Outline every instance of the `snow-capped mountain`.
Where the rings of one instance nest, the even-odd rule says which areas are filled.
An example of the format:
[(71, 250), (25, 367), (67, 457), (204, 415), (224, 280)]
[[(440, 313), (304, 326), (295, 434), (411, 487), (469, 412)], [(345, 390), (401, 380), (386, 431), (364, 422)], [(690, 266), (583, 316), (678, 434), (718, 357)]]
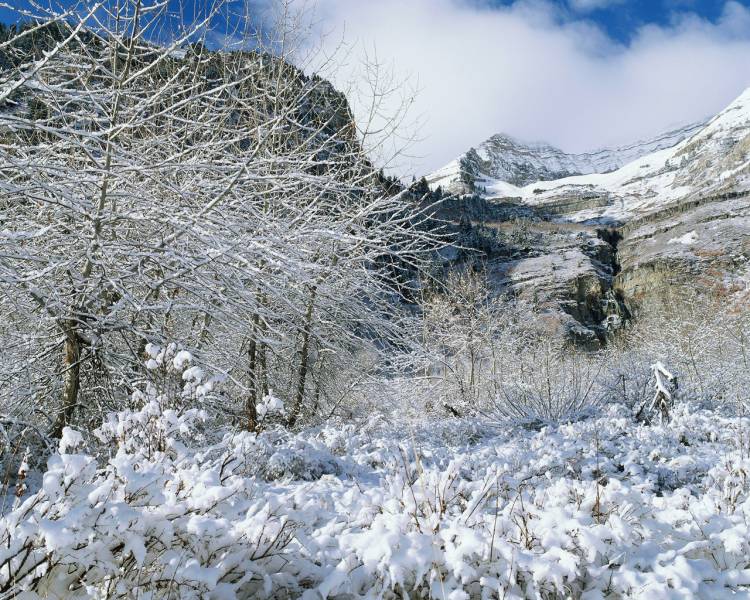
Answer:
[(617, 148), (606, 148), (588, 153), (577, 154), (567, 153), (546, 143), (527, 143), (506, 134), (497, 134), (429, 176), (426, 181), (433, 187), (441, 186), (445, 190), (462, 193), (484, 188), (486, 184), (503, 181), (520, 187), (537, 181), (548, 181), (572, 176), (613, 171), (638, 158), (652, 152), (673, 146), (701, 130), (706, 125), (705, 121), (666, 132), (650, 139), (640, 141)]
[(750, 87), (729, 106), (692, 135), (671, 147), (647, 154), (614, 171), (567, 177), (555, 180), (537, 182), (519, 187), (498, 179), (485, 182), (488, 197), (519, 197), (523, 203), (539, 206), (547, 206), (554, 212), (564, 212), (569, 220), (581, 222), (592, 220), (608, 223), (625, 223), (636, 215), (651, 212), (684, 199), (746, 190), (750, 185)]
[[(646, 142), (633, 144), (620, 149), (581, 155), (569, 155), (544, 144), (529, 145), (512, 142), (505, 136), (495, 136), (428, 178), (429, 185), (458, 193), (476, 192), (488, 198), (515, 198), (528, 205), (547, 207), (556, 214), (566, 214), (568, 219), (581, 222), (594, 219), (612, 223), (623, 223), (633, 216), (690, 196), (741, 190), (750, 187), (750, 87), (729, 106), (706, 123), (673, 131)], [(640, 154), (640, 156), (614, 169), (610, 167)], [(568, 175), (577, 170), (579, 175)]]
[[(480, 226), (504, 232), (507, 247), (487, 258), (484, 269), (499, 292), (527, 298), (556, 316), (578, 340), (588, 340), (625, 314), (635, 314), (642, 303), (663, 298), (674, 290), (675, 282), (694, 293), (736, 295), (738, 291), (750, 297), (750, 87), (724, 110), (700, 126), (693, 126), (621, 149), (582, 155), (568, 155), (545, 144), (523, 144), (498, 135), (428, 178), (431, 185), (453, 193), (466, 207), (467, 218)], [(560, 173), (585, 170), (598, 172), (556, 177)], [(514, 210), (510, 219), (502, 214)]]

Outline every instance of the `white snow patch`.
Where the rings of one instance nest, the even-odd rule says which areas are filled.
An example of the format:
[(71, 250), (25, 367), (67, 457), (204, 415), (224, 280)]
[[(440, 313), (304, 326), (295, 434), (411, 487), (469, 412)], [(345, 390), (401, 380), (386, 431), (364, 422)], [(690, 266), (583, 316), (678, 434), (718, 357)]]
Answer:
[[(433, 421), (410, 427), (376, 419), (358, 425), (332, 424), (301, 435), (275, 429), (259, 434), (232, 431), (218, 441), (202, 442), (195, 411), (180, 415), (149, 403), (142, 411), (117, 413), (99, 431), (105, 464), (83, 455), (53, 455), (40, 490), (0, 518), (4, 567), (0, 572), (0, 584), (30, 597), (70, 597), (71, 584), (78, 586), (75, 599), (101, 598), (113, 589), (137, 589), (143, 597), (159, 597), (164, 580), (171, 582), (173, 596), (193, 600), (212, 597), (396, 598), (406, 589), (423, 598), (542, 597), (609, 598), (745, 598), (750, 590), (750, 489), (747, 484), (750, 461), (745, 443), (750, 419), (676, 407), (670, 424), (643, 427), (622, 407), (612, 406), (597, 418), (538, 430), (471, 420)], [(41, 570), (25, 570), (22, 558), (55, 566)]]
[(668, 244), (675, 244), (692, 245), (698, 241), (698, 234), (693, 230), (683, 235), (678, 237), (672, 238), (668, 241)]

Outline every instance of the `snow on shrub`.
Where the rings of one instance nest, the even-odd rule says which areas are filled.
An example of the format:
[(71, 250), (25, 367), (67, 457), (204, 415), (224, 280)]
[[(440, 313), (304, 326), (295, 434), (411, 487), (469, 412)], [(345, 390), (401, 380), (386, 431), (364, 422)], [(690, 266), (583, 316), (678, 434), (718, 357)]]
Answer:
[(200, 414), (196, 410), (180, 415), (168, 410), (162, 411), (153, 400), (138, 411), (124, 411), (113, 416), (95, 433), (103, 443), (111, 444), (112, 454), (101, 468), (92, 456), (67, 452), (82, 439), (69, 429), (61, 442), (61, 452), (50, 457), (41, 489), (0, 520), (0, 538), (4, 547), (0, 553), (0, 589), (30, 590), (43, 597), (58, 598), (143, 597), (228, 598), (272, 589), (280, 565), (276, 562), (291, 538), (293, 527), (273, 498), (266, 498), (252, 479), (234, 475), (233, 458), (220, 449), (188, 450), (186, 443)]
[(324, 593), (353, 593), (375, 599), (385, 590), (436, 598), (641, 597), (722, 598), (741, 590), (750, 594), (750, 554), (748, 550), (748, 452), (734, 445), (738, 427), (747, 433), (750, 423), (735, 421), (730, 431), (721, 432), (714, 415), (680, 415), (671, 429), (638, 427), (624, 417), (583, 422), (522, 437), (517, 432), (505, 439), (462, 451), (462, 459), (425, 466), (422, 460), (404, 461), (383, 478), (379, 487), (365, 492), (359, 515), (372, 515), (366, 526), (352, 523), (339, 538), (341, 561), (322, 586)]
[(145, 347), (147, 359), (144, 365), (150, 376), (150, 380), (144, 392), (135, 392), (134, 401), (143, 401), (143, 396), (157, 399), (160, 404), (164, 405), (168, 404), (174, 408), (205, 402), (226, 378), (221, 375), (207, 376), (203, 368), (194, 364), (195, 360), (192, 354), (175, 343), (169, 343), (162, 347), (148, 342)]
[(470, 444), (443, 434), (433, 424), (410, 432), (371, 422), (358, 428), (329, 426), (298, 435), (276, 429), (263, 433), (227, 433), (219, 441), (201, 438), (202, 413), (169, 411), (151, 399), (139, 410), (113, 414), (97, 432), (89, 454), (75, 431), (66, 429), (60, 451), (50, 458), (41, 488), (0, 519), (0, 593), (30, 592), (29, 598), (341, 598), (541, 598), (545, 597), (732, 598), (750, 594), (750, 481), (750, 419), (725, 419), (714, 413), (675, 410), (669, 426), (640, 427), (625, 410), (594, 419), (532, 432), (521, 428), (498, 431), (476, 422), (460, 427), (475, 434)]

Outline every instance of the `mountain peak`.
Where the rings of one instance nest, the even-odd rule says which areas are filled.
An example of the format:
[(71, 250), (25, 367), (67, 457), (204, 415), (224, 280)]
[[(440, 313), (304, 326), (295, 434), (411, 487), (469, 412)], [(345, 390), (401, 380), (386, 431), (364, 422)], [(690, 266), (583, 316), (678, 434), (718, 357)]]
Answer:
[[(647, 154), (673, 146), (694, 135), (705, 127), (705, 121), (669, 131), (648, 139), (614, 148), (605, 148), (582, 154), (568, 153), (546, 142), (528, 142), (506, 133), (495, 134), (474, 148), (470, 149), (458, 158), (426, 178), (432, 187), (441, 187), (456, 194), (469, 193), (489, 183), (503, 182), (520, 187), (539, 181), (548, 181), (579, 175), (611, 172)], [(750, 105), (750, 93), (747, 101)]]
[(559, 151), (559, 150), (546, 141), (530, 141), (504, 132), (500, 132), (492, 136), (479, 146), (492, 143), (503, 143), (533, 149), (545, 149), (552, 148)]

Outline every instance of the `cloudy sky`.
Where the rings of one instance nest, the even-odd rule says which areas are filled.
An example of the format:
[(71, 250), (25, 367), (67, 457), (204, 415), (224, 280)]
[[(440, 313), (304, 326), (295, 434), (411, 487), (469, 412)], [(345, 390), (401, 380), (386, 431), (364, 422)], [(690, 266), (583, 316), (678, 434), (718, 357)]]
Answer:
[(337, 76), (342, 87), (359, 67), (358, 54), (365, 50), (419, 86), (412, 114), (422, 116), (421, 138), (411, 150), (418, 157), (403, 160), (399, 168), (420, 174), (436, 169), (494, 133), (505, 132), (530, 141), (547, 141), (569, 151), (582, 151), (634, 141), (676, 126), (700, 120), (719, 111), (750, 85), (750, 0), (516, 0), (319, 0), (318, 21), (332, 47), (342, 38), (355, 47)]
[[(324, 73), (345, 90), (361, 75), (363, 52), (395, 71), (396, 81), (406, 81), (385, 107), (390, 114), (402, 100), (412, 100), (409, 123), (419, 119), (418, 140), (391, 171), (403, 175), (429, 173), (495, 133), (507, 133), (528, 141), (547, 141), (568, 151), (579, 152), (633, 141), (716, 114), (750, 85), (750, 0), (294, 0), (302, 4), (316, 4), (313, 20), (326, 52), (336, 55), (335, 68)], [(10, 7), (30, 7), (32, 0), (0, 0), (0, 20), (14, 20)], [(231, 0), (261, 12), (274, 0)], [(204, 6), (212, 0), (169, 0), (170, 5)], [(33, 0), (66, 7), (82, 0)], [(367, 112), (354, 94), (352, 98), (360, 118)], [(405, 137), (416, 133), (409, 125), (400, 131)], [(340, 40), (346, 41), (346, 52), (340, 51)]]

